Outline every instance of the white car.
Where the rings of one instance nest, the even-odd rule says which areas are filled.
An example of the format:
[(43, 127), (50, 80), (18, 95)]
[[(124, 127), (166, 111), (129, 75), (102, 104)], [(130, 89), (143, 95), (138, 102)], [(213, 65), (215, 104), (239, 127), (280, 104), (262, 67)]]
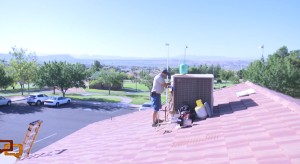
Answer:
[(29, 95), (27, 99), (27, 103), (30, 105), (35, 105), (33, 104), (37, 105), (41, 105), (46, 100), (49, 98), (47, 95), (43, 94), (31, 94), (33, 95)]
[(10, 106), (11, 104), (11, 100), (4, 97), (0, 96), (0, 105), (5, 105)]
[(143, 104), (139, 109), (139, 111), (153, 108), (153, 106), (151, 102), (147, 102)]
[(45, 101), (44, 104), (45, 105), (50, 106), (54, 106), (58, 107), (58, 106), (63, 104), (67, 104), (71, 103), (71, 99), (70, 98), (62, 97), (51, 97)]

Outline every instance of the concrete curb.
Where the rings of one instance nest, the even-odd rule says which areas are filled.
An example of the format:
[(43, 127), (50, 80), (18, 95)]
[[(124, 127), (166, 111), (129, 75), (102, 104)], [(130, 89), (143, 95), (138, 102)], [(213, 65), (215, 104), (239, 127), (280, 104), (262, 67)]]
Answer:
[(18, 96), (14, 96), (10, 97), (6, 97), (8, 98), (13, 102), (19, 101), (26, 100), (26, 97)]

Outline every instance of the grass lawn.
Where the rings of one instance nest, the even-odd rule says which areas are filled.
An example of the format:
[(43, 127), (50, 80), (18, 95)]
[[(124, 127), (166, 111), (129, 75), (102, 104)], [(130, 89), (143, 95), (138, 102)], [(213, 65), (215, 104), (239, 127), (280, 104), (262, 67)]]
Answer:
[(85, 89), (86, 92), (95, 93), (101, 94), (101, 95), (106, 96), (124, 96), (127, 94), (123, 91), (116, 91), (112, 90), (110, 91), (110, 95), (109, 94), (109, 90), (94, 89)]
[(229, 82), (222, 82), (221, 84), (214, 82), (214, 89), (225, 88), (225, 87), (229, 87), (235, 84), (231, 83), (233, 82), (227, 81)]
[[(0, 95), (6, 97), (17, 96), (21, 96), (21, 93), (4, 93), (0, 91)], [(26, 94), (25, 92), (23, 96), (28, 96), (27, 92)]]
[(66, 94), (66, 97), (68, 97), (74, 100), (89, 101), (106, 102), (116, 103), (121, 102), (121, 98), (111, 97), (99, 95), (89, 95), (73, 94)]
[(150, 102), (151, 101), (149, 95), (149, 93), (143, 92), (145, 93), (133, 94), (127, 94), (126, 96), (132, 99), (131, 104), (133, 104), (140, 105), (146, 102)]
[(145, 85), (138, 83), (137, 84), (132, 82), (129, 80), (124, 80), (123, 84), (123, 88), (125, 89), (129, 89), (133, 91), (149, 91), (149, 90)]
[[(148, 88), (145, 85), (141, 84), (138, 83), (137, 85), (134, 83), (129, 80), (125, 80), (123, 84), (124, 91), (115, 91), (111, 90), (111, 94), (110, 95), (108, 94), (109, 92), (108, 90), (92, 89), (85, 89), (86, 92), (95, 93), (99, 94), (99, 97), (101, 94), (101, 98), (105, 98), (111, 96), (124, 96), (128, 97), (132, 99), (132, 104), (140, 105), (146, 102), (148, 102), (150, 101), (149, 92)], [(137, 91), (139, 92), (134, 92), (136, 91), (136, 87), (137, 86)], [(94, 94), (93, 96), (95, 96)]]
[[(151, 100), (149, 94), (151, 93), (147, 92), (142, 92), (144, 93), (132, 94), (127, 94), (126, 96), (131, 98), (132, 100), (131, 104), (140, 105), (146, 102), (150, 102)], [(164, 104), (166, 97), (164, 93), (161, 96), (161, 100), (162, 104)]]

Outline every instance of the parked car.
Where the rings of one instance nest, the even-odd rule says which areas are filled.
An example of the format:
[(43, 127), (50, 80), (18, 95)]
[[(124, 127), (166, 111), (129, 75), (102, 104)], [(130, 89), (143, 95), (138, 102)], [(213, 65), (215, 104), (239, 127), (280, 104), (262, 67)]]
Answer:
[(143, 104), (139, 109), (139, 111), (153, 108), (153, 106), (151, 102), (147, 102)]
[(29, 95), (27, 99), (27, 103), (30, 105), (35, 105), (33, 104), (37, 105), (41, 105), (46, 100), (49, 98), (47, 95), (43, 94), (31, 94), (33, 95)]
[(0, 105), (5, 105), (10, 106), (11, 104), (11, 100), (6, 98), (2, 96), (0, 96)]
[(62, 97), (51, 97), (45, 101), (44, 104), (45, 105), (50, 106), (54, 106), (58, 107), (58, 106), (63, 104), (67, 104), (71, 103), (71, 99), (70, 98)]

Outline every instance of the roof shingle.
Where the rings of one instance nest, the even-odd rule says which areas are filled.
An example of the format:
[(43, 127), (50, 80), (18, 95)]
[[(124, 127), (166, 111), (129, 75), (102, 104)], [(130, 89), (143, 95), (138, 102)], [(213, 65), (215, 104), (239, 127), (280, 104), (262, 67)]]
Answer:
[[(248, 82), (231, 87), (222, 89), (214, 92), (214, 117), (204, 120), (195, 122), (192, 128), (175, 129), (174, 125), (167, 125), (156, 128), (151, 127), (151, 110), (147, 111), (137, 112), (98, 122), (89, 125), (53, 144), (33, 154), (27, 159), (18, 162), (23, 163), (45, 163), (49, 162), (62, 163), (80, 163), (82, 162), (95, 163), (99, 162), (104, 163), (180, 163), (184, 162), (193, 163), (290, 163), (300, 163), (300, 105), (296, 103), (291, 97), (266, 89)], [(241, 97), (236, 97), (236, 93), (250, 88), (255, 89), (257, 94)], [(66, 150), (61, 152), (62, 148)]]

